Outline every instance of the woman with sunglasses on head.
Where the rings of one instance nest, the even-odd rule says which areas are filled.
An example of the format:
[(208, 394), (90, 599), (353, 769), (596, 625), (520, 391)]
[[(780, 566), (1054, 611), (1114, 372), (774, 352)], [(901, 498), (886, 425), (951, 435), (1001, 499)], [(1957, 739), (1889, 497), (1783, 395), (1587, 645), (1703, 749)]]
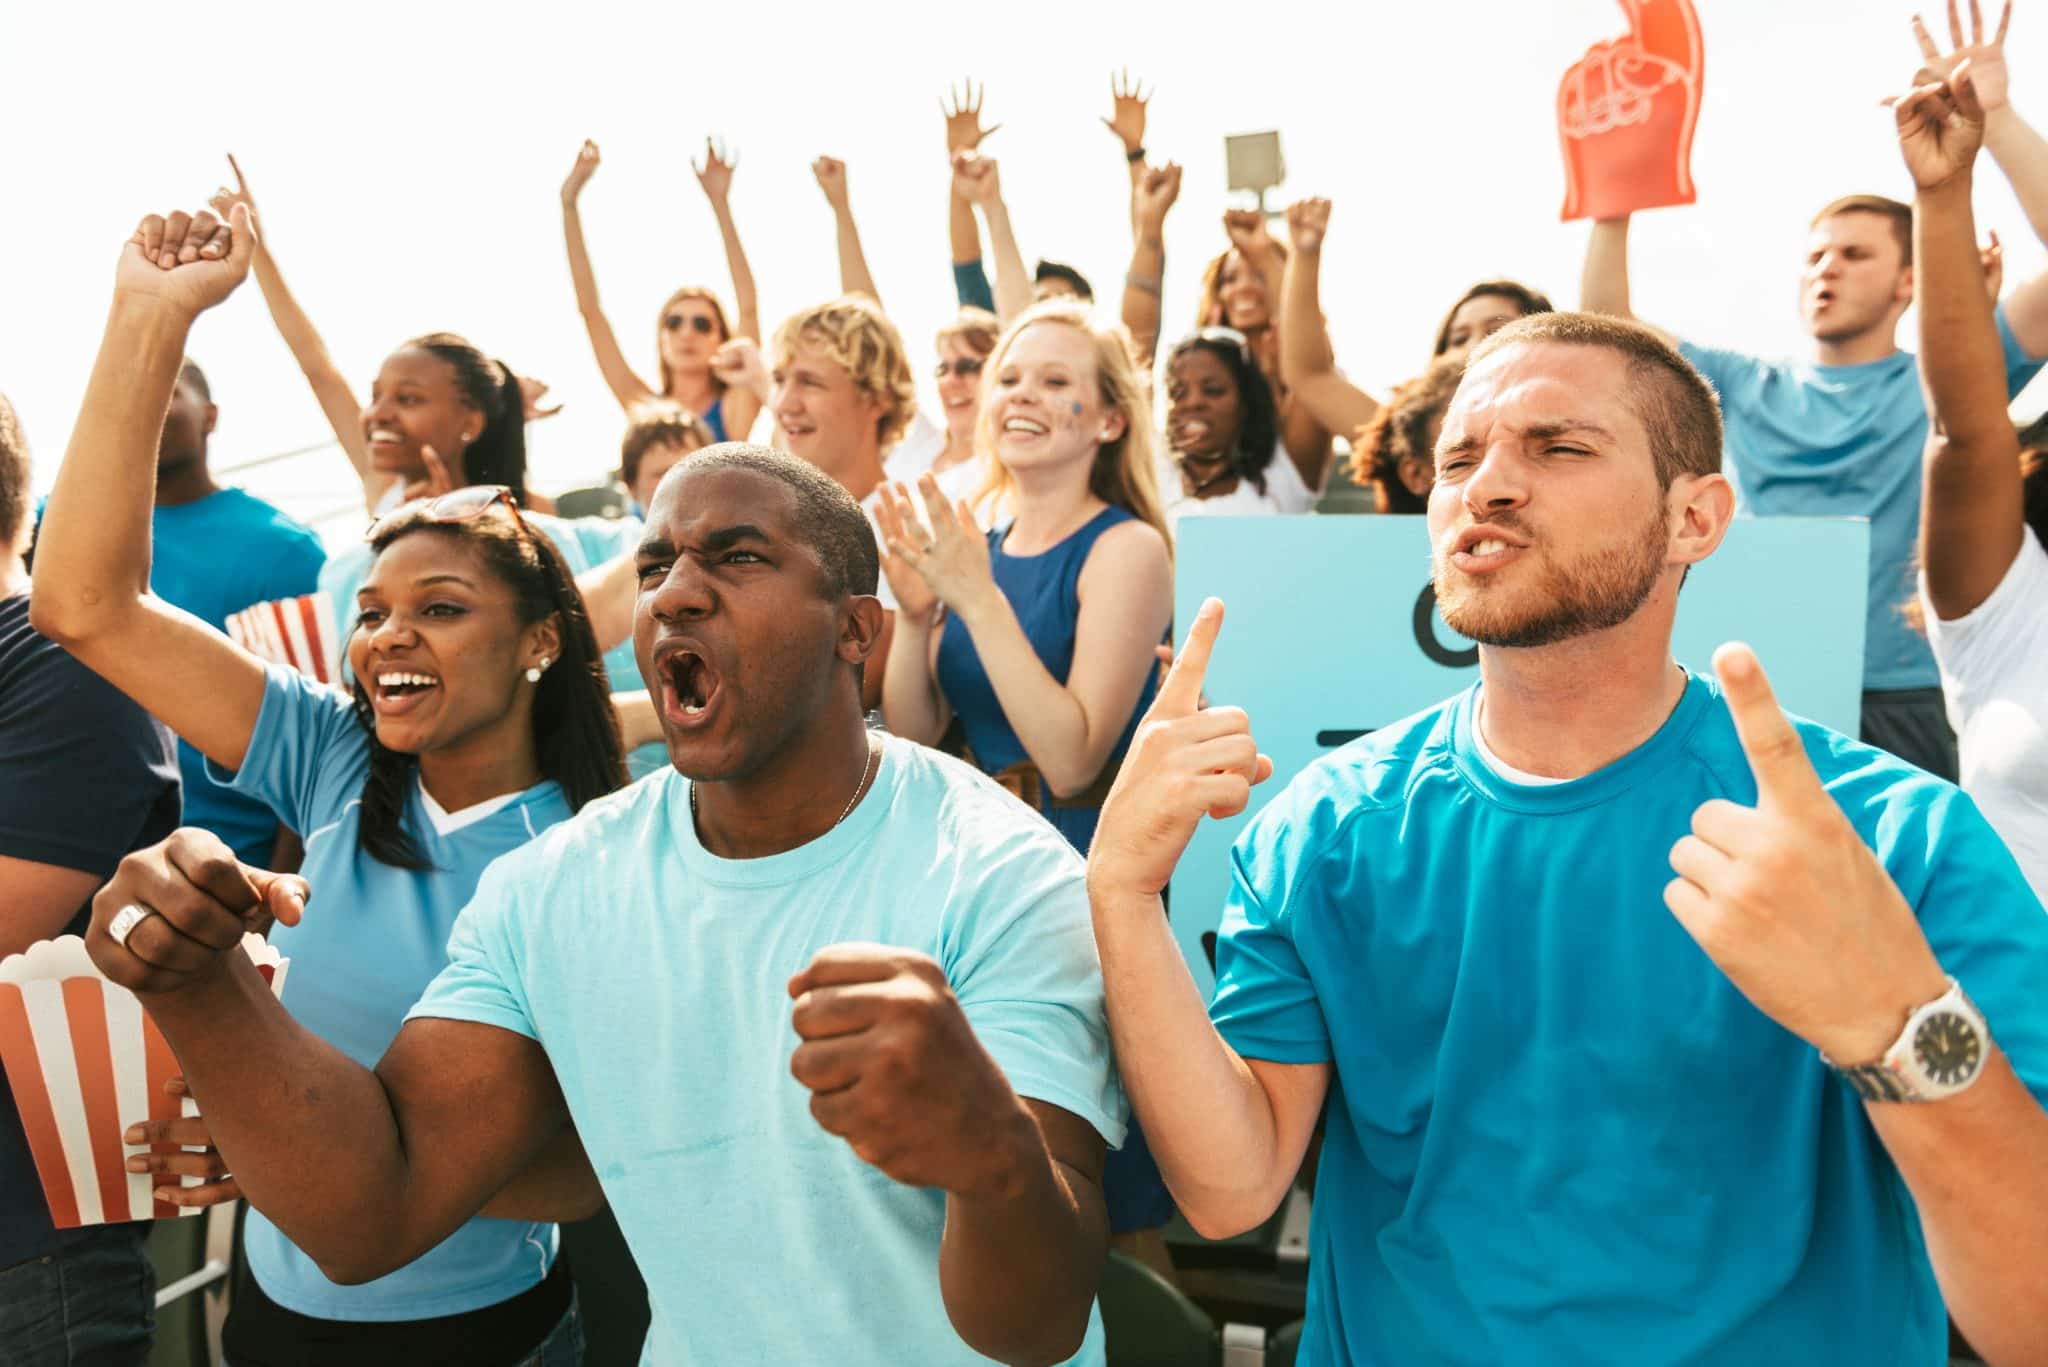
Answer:
[[(32, 613), (36, 626), (194, 745), (233, 786), (272, 805), (282, 823), (306, 833), (302, 875), (312, 901), (274, 874), (245, 869), (246, 887), (227, 892), (283, 917), (270, 938), (295, 962), (285, 1001), (296, 1022), (367, 1065), (378, 1059), (422, 989), (445, 965), (447, 935), (487, 864), (624, 782), (619, 735), (584, 609), (559, 553), (524, 524), (506, 489), (470, 489), (401, 508), (377, 521), (348, 649), (356, 681), (347, 693), (257, 660), (211, 628), (148, 595), (151, 499), (158, 428), (193, 320), (240, 284), (256, 253), (247, 209), (235, 206), (229, 228), (206, 213), (146, 218), (121, 255), (111, 318), (42, 528)], [(580, 1360), (580, 1325), (551, 1222), (590, 1214), (602, 1201), (573, 1132), (566, 1130), (480, 1217), (402, 1271), (362, 1285), (336, 1285), (253, 1210), (244, 1236), (248, 1270), (226, 1325), (226, 1355), (238, 1365), (388, 1361), (555, 1367)], [(188, 1170), (186, 1155), (148, 1153), (132, 1161), (167, 1183)], [(128, 927), (153, 913), (138, 904)]]
[(707, 138), (703, 168), (692, 167), (714, 211), (722, 237), (738, 305), (736, 334), (714, 292), (701, 286), (685, 286), (672, 293), (657, 318), (658, 387), (651, 386), (630, 366), (601, 307), (577, 206), (583, 188), (598, 169), (600, 154), (595, 142), (585, 141), (561, 190), (564, 232), (576, 299), (600, 369), (615, 398), (628, 413), (654, 399), (681, 405), (702, 417), (715, 442), (746, 439), (761, 408), (760, 398), (747, 386), (735, 384), (739, 363), (725, 347), (737, 336), (759, 342), (760, 332), (754, 280), (729, 207), (729, 191), (736, 160)]

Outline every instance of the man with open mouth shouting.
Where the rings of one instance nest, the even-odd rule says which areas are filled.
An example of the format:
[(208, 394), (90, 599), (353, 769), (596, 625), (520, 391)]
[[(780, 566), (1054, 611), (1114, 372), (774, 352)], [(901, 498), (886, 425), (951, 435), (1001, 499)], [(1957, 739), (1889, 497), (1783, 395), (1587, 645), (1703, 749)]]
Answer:
[[(373, 1278), (435, 1246), (572, 1120), (649, 1284), (653, 1362), (1101, 1362), (1093, 1295), (1108, 1237), (1099, 1180), (1105, 1144), (1124, 1138), (1081, 864), (1059, 835), (969, 766), (863, 727), (859, 670), (881, 632), (874, 536), (854, 499), (811, 464), (767, 449), (726, 443), (676, 466), (655, 494), (638, 560), (637, 650), (675, 768), (589, 807), (490, 869), (452, 934), (449, 967), (429, 988), (373, 1074), (294, 1025), (240, 955), (213, 952), (259, 901), (238, 865), (184, 869), (149, 852), (131, 859), (98, 902), (90, 947), (107, 973), (140, 992), (169, 1037), (245, 1195), (339, 1281)], [(182, 932), (174, 953), (148, 962), (107, 935), (107, 921), (147, 880), (150, 905)]]

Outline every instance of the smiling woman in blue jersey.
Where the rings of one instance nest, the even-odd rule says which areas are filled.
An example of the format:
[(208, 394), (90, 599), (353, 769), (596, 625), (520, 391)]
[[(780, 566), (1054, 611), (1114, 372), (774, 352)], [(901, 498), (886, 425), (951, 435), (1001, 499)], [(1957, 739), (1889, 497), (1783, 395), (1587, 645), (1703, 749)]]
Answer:
[[(236, 248), (210, 214), (147, 219), (121, 255), (114, 308), (70, 450), (46, 512), (33, 613), (39, 627), (208, 756), (215, 776), (262, 802), (306, 840), (303, 870), (329, 914), (273, 930), (273, 940), (295, 963), (286, 1003), (299, 1024), (366, 1064), (379, 1057), (423, 988), (445, 965), (448, 933), (487, 865), (623, 782), (620, 742), (590, 626), (559, 551), (527, 526), (503, 490), (471, 489), (399, 508), (378, 522), (348, 644), (353, 690), (345, 694), (249, 656), (220, 633), (147, 595), (155, 434), (191, 323), (245, 277), (253, 246), (242, 210)], [(254, 1211), (245, 1234), (250, 1277), (238, 1287), (226, 1332), (227, 1356), (240, 1366), (293, 1362), (575, 1363), (581, 1332), (551, 1219), (589, 1213), (599, 1198), (571, 1129), (475, 1219), (413, 1263), (368, 1284), (339, 1286)], [(151, 1166), (168, 1180), (182, 1160), (161, 1156)]]

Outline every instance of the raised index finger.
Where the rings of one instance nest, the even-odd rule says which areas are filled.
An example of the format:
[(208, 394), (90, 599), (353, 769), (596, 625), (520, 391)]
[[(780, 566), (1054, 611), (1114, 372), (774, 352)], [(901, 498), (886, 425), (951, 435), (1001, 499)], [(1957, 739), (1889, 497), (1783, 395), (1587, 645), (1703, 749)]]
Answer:
[(1745, 644), (1737, 642), (1722, 645), (1714, 654), (1713, 663), (1747, 759), (1758, 784), (1760, 805), (1796, 808), (1826, 795), (1798, 734), (1778, 704), (1770, 684), (1752, 649)]
[(1204, 601), (1182, 647), (1160, 687), (1155, 702), (1155, 710), (1168, 715), (1190, 715), (1199, 709), (1207, 672), (1224, 613), (1224, 605), (1220, 599), (1211, 596)]

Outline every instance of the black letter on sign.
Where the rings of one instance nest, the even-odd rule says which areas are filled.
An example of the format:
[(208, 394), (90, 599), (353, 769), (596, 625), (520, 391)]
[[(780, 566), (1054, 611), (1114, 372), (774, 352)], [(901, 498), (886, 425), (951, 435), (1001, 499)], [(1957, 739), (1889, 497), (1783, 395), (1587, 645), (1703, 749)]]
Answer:
[(1433, 583), (1426, 582), (1416, 603), (1413, 615), (1413, 630), (1416, 642), (1427, 658), (1440, 665), (1455, 669), (1476, 666), (1479, 659), (1477, 646), (1462, 650), (1453, 650), (1439, 640), (1434, 629), (1435, 597)]

